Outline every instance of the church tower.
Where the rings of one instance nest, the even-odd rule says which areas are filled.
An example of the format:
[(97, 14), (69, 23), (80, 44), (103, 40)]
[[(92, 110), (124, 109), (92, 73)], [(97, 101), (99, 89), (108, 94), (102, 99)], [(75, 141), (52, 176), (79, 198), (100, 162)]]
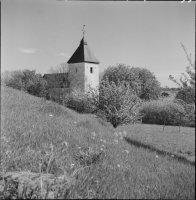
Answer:
[(70, 84), (70, 92), (72, 92), (74, 88), (78, 89), (85, 92), (88, 91), (88, 87), (89, 85), (93, 88), (95, 88), (99, 86), (99, 62), (96, 58), (93, 53), (90, 49), (85, 38), (84, 37), (84, 31), (83, 33), (83, 37), (78, 47), (71, 57), (67, 62), (69, 67), (68, 73), (68, 77)]

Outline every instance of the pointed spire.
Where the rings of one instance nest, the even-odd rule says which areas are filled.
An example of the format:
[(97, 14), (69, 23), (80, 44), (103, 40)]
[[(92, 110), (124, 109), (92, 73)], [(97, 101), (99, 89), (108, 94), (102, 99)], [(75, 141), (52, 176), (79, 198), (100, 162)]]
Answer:
[(90, 48), (89, 48), (86, 40), (83, 34), (83, 37), (81, 41), (80, 40), (80, 44), (79, 46), (71, 57), (68, 61), (67, 63), (78, 63), (82, 62), (95, 63), (99, 64), (99, 62), (95, 56), (94, 55)]
[(80, 40), (80, 44), (79, 46), (71, 57), (68, 61), (67, 63), (78, 63), (83, 62), (94, 63), (99, 64), (99, 62), (96, 57), (95, 57), (93, 53), (88, 46), (87, 42), (84, 36), (85, 32), (85, 25), (83, 25), (83, 30), (82, 28), (83, 36), (83, 37), (81, 41)]
[(85, 25), (83, 25), (83, 31), (82, 29), (83, 35), (83, 39), (82, 37), (81, 44), (83, 45), (87, 45), (87, 42), (84, 36), (85, 32)]
[(83, 39), (84, 37), (85, 31), (84, 27), (85, 29), (85, 25), (83, 25), (83, 31), (82, 29), (83, 35)]

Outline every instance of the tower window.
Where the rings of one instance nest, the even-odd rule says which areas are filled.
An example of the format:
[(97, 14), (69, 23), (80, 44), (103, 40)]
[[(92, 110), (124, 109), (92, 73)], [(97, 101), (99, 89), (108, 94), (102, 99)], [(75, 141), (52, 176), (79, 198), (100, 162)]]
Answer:
[(93, 73), (93, 67), (90, 67), (90, 73)]
[(77, 67), (76, 69), (76, 74), (77, 72)]

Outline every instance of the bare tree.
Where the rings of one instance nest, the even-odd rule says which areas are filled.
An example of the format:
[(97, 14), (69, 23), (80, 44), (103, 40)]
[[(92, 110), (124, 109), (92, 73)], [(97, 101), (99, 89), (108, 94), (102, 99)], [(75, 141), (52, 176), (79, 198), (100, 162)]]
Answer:
[(55, 67), (51, 67), (48, 72), (53, 74), (54, 73), (67, 73), (68, 71), (68, 64), (64, 62), (63, 62), (59, 64)]

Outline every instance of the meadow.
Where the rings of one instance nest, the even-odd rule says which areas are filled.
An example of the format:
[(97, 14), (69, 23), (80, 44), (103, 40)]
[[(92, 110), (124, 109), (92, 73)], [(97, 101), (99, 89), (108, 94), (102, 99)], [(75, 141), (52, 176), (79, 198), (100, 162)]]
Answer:
[[(163, 132), (163, 126), (157, 125), (138, 124), (121, 126), (114, 129), (110, 124), (91, 114), (79, 114), (69, 109), (50, 101), (41, 98), (35, 97), (20, 91), (5, 87), (1, 87), (1, 160), (0, 199), (11, 198), (13, 194), (17, 198), (31, 197), (42, 198), (80, 198), (97, 198), (148, 199), (195, 199), (195, 128), (181, 127), (180, 132), (178, 127), (172, 126), (166, 126)], [(28, 173), (33, 173), (38, 174), (38, 178), (42, 177), (47, 174), (51, 174), (57, 177), (64, 177), (64, 181), (60, 183), (54, 182), (43, 186), (41, 178), (37, 190), (31, 188), (31, 191), (24, 190), (22, 195), (18, 193), (19, 189), (17, 187), (10, 189), (6, 184), (4, 178), (9, 172)], [(48, 187), (52, 184), (56, 187)], [(16, 190), (14, 193), (10, 190)]]

